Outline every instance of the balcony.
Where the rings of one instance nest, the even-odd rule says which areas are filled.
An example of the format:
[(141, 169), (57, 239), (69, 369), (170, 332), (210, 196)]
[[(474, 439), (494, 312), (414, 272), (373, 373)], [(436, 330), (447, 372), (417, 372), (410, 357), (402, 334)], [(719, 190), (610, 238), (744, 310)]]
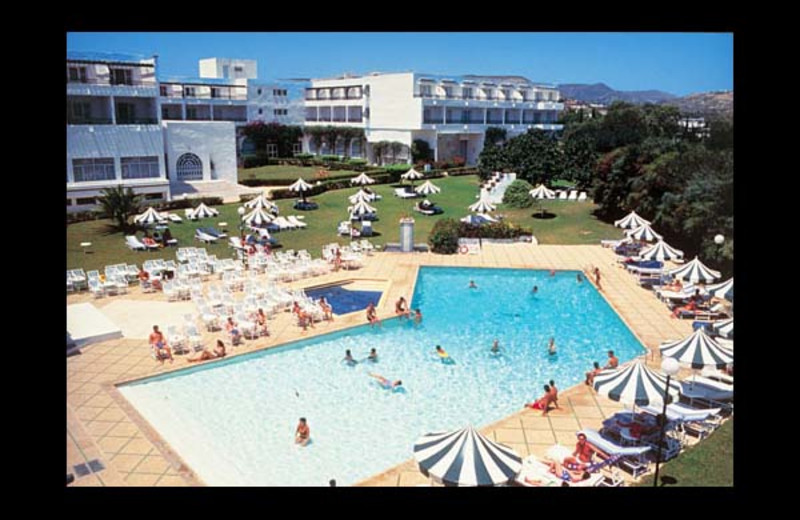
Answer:
[(152, 117), (118, 117), (116, 123), (119, 125), (131, 125), (135, 124), (148, 125), (153, 125), (158, 123), (157, 119)]
[(155, 87), (156, 83), (153, 81), (143, 81), (139, 80), (137, 81), (133, 80), (122, 82), (113, 82), (107, 78), (94, 78), (72, 79), (67, 78), (67, 85), (94, 85), (117, 86), (138, 86)]
[(67, 125), (103, 125), (112, 124), (112, 121), (110, 117), (82, 117), (68, 116), (67, 121)]

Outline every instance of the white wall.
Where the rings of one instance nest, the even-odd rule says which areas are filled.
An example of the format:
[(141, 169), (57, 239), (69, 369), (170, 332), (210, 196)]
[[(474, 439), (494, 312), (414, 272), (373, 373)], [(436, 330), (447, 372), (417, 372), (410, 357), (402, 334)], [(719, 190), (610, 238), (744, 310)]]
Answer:
[(368, 104), (370, 110), (369, 127), (377, 130), (390, 129), (404, 129), (411, 130), (421, 128), (422, 120), (422, 99), (413, 97), (414, 87), (414, 73), (402, 73), (366, 77), (365, 84), (370, 85), (370, 94)]
[[(170, 182), (174, 184), (180, 182), (177, 178), (176, 167), (178, 158), (183, 154), (189, 152), (196, 154), (201, 160), (203, 164), (203, 180), (226, 180), (233, 183), (237, 183), (235, 123), (230, 122), (184, 121), (170, 121), (162, 123), (164, 130), (164, 139), (167, 156)], [(215, 168), (212, 176), (210, 164), (213, 160)]]
[[(222, 58), (208, 58), (199, 60), (199, 73), (200, 77), (209, 78), (245, 79), (253, 79), (257, 78), (257, 60)], [(229, 65), (228, 75), (224, 76), (224, 66)], [(244, 70), (240, 72), (235, 72), (235, 67), (240, 67)]]

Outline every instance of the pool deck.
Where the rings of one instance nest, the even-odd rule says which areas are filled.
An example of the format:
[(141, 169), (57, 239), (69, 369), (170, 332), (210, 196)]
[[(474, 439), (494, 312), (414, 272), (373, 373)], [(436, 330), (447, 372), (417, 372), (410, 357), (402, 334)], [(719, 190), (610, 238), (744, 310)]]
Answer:
[[(146, 340), (117, 338), (90, 345), (82, 349), (80, 354), (67, 358), (67, 473), (75, 472), (74, 467), (98, 459), (106, 468), (77, 478), (72, 486), (194, 486), (204, 484), (128, 404), (115, 388), (116, 384), (187, 367), (186, 355), (177, 356), (174, 363), (161, 365), (151, 358)], [(662, 341), (683, 338), (692, 332), (691, 320), (672, 319), (666, 307), (653, 293), (639, 287), (634, 277), (618, 265), (612, 251), (599, 246), (535, 246), (528, 244), (486, 244), (479, 255), (436, 255), (429, 253), (378, 253), (365, 259), (364, 267), (291, 282), (288, 287), (305, 287), (351, 279), (384, 280), (389, 282), (378, 309), (380, 318), (394, 317), (393, 304), (401, 295), (410, 300), (419, 266), (432, 266), (582, 270), (591, 265), (601, 269), (602, 294), (651, 353), (646, 360), (653, 367), (658, 367), (657, 345)], [(597, 396), (588, 386), (580, 385), (559, 391), (560, 408), (543, 417), (539, 411), (523, 410), (484, 428), (483, 433), (513, 448), (523, 457), (532, 454), (542, 456), (553, 443), (574, 446), (576, 431), (582, 428), (599, 428), (603, 420), (623, 408), (620, 404)], [(317, 323), (315, 328), (303, 333), (289, 313), (280, 313), (268, 323), (271, 337), (245, 341), (243, 345), (229, 349), (230, 357), (333, 331), (364, 324), (364, 314), (359, 312), (335, 318), (333, 322)], [(364, 486), (412, 486), (431, 483), (418, 470), (414, 461), (410, 460), (359, 483)], [(68, 295), (66, 304), (90, 302), (100, 309), (115, 301), (166, 302), (163, 293), (142, 294), (138, 287), (131, 286), (128, 294), (96, 299), (86, 292)], [(211, 333), (203, 331), (204, 343), (209, 349), (217, 338), (227, 339), (221, 331)], [(586, 359), (587, 371), (594, 360)], [(176, 303), (175, 312), (182, 306)]]

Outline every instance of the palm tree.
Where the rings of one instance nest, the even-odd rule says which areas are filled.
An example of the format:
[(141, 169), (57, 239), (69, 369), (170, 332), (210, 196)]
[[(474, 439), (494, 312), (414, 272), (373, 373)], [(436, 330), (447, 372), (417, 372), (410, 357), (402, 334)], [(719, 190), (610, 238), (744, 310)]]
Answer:
[(123, 188), (121, 184), (114, 187), (102, 189), (102, 197), (98, 198), (98, 202), (110, 219), (116, 222), (117, 229), (121, 231), (128, 229), (128, 220), (130, 216), (139, 212), (140, 197), (136, 195), (130, 187)]

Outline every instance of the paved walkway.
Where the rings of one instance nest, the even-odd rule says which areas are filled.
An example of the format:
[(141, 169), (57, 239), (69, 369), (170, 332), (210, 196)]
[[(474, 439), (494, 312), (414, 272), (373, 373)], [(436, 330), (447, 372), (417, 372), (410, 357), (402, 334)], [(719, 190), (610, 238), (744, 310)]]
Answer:
[[(76, 480), (76, 485), (104, 485), (165, 486), (204, 485), (201, 481), (137, 414), (118, 393), (115, 384), (188, 366), (183, 356), (177, 356), (174, 364), (160, 365), (151, 358), (146, 340), (121, 338), (84, 347), (80, 355), (67, 358), (67, 472), (74, 472), (73, 466), (98, 459), (106, 468)], [(351, 271), (342, 271), (286, 284), (295, 288), (348, 279), (386, 280), (388, 287), (378, 307), (381, 318), (393, 317), (393, 303), (401, 296), (412, 296), (418, 266), (431, 265), (581, 270), (591, 265), (601, 268), (603, 294), (645, 346), (654, 350), (662, 340), (683, 337), (691, 333), (691, 322), (672, 319), (667, 309), (651, 292), (641, 289), (633, 278), (618, 266), (611, 251), (597, 246), (535, 246), (528, 244), (490, 244), (478, 255), (436, 255), (428, 253), (379, 253), (367, 258), (363, 268)], [(515, 449), (522, 455), (533, 453), (541, 456), (554, 441), (569, 446), (575, 443), (575, 432), (580, 428), (597, 428), (603, 419), (621, 408), (619, 404), (596, 396), (587, 386), (580, 385), (561, 391), (561, 410), (552, 411), (547, 418), (532, 410), (522, 411), (485, 428), (483, 432)], [(303, 334), (288, 313), (281, 313), (269, 322), (271, 337), (250, 341), (233, 349), (232, 356), (364, 323), (361, 312), (323, 323)], [(428, 483), (411, 460), (362, 482), (366, 486), (401, 486)], [(140, 302), (166, 302), (162, 293), (144, 294), (132, 287), (128, 294), (95, 300), (87, 293), (67, 296), (67, 304), (91, 300), (99, 309), (108, 306), (116, 312), (125, 299)], [(205, 345), (211, 345), (222, 333), (203, 333)], [(649, 363), (656, 367), (659, 361), (648, 355)], [(180, 305), (175, 303), (175, 312), (180, 315)]]

